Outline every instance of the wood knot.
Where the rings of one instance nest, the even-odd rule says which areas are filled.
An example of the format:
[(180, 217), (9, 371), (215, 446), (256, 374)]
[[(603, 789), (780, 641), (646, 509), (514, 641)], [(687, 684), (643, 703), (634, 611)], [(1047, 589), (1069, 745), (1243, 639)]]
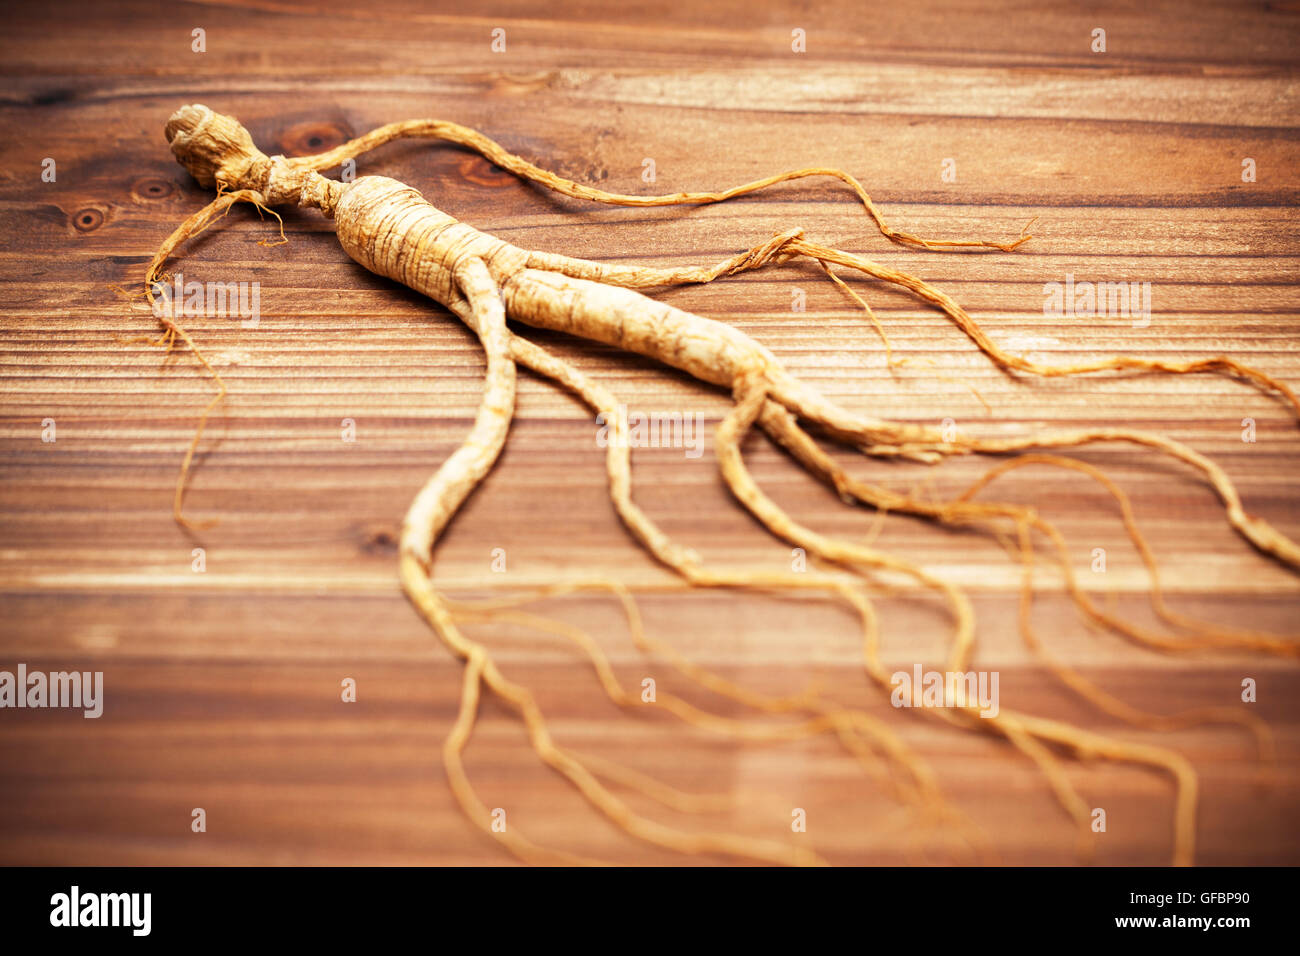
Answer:
[(161, 200), (171, 195), (174, 191), (174, 185), (169, 181), (158, 178), (146, 178), (137, 181), (132, 188), (133, 194), (137, 199), (146, 200)]
[(491, 188), (501, 188), (516, 181), (514, 177), (509, 173), (479, 156), (466, 156), (457, 163), (457, 171), (464, 180), (483, 186)]
[(93, 207), (87, 207), (76, 212), (72, 218), (72, 224), (79, 231), (85, 233), (93, 231), (102, 225), (105, 217), (102, 211)]
[(352, 138), (346, 130), (336, 124), (320, 122), (307, 122), (290, 127), (281, 134), (278, 142), (280, 149), (285, 156), (293, 157), (318, 154), (337, 147)]
[(389, 526), (365, 526), (360, 529), (360, 548), (362, 552), (368, 554), (391, 555), (397, 552), (398, 544), (398, 532), (396, 528)]

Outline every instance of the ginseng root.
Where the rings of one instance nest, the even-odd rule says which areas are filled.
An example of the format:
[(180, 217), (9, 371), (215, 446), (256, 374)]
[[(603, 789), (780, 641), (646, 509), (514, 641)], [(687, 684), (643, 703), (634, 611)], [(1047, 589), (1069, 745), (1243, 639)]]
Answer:
[[(513, 418), (518, 364), (571, 392), (622, 436), (628, 425), (620, 403), (602, 386), (506, 326), (507, 320), (576, 336), (647, 356), (732, 393), (736, 404), (717, 429), (716, 450), (722, 479), (738, 501), (771, 533), (837, 570), (812, 575), (707, 568), (693, 550), (667, 536), (633, 501), (628, 443), (611, 441), (606, 462), (611, 500), (631, 535), (689, 588), (814, 591), (844, 601), (860, 616), (865, 673), (888, 693), (891, 687), (875, 611), (864, 590), (903, 583), (941, 598), (953, 619), (949, 669), (964, 671), (975, 649), (975, 612), (962, 590), (919, 565), (876, 548), (835, 538), (798, 523), (764, 493), (744, 465), (740, 440), (756, 426), (850, 504), (1013, 537), (1023, 569), (1020, 617), (1023, 639), (1065, 685), (1105, 713), (1145, 729), (1170, 730), (1204, 722), (1240, 725), (1254, 734), (1262, 758), (1272, 760), (1272, 739), (1263, 723), (1232, 708), (1211, 707), (1170, 715), (1146, 713), (1109, 694), (1050, 656), (1031, 628), (1036, 532), (1052, 545), (1067, 593), (1086, 620), (1159, 652), (1231, 650), (1295, 657), (1300, 643), (1288, 637), (1209, 626), (1173, 612), (1164, 602), (1154, 556), (1140, 532), (1127, 497), (1103, 472), (1081, 461), (1038, 451), (1120, 441), (1170, 456), (1197, 471), (1218, 494), (1230, 525), (1255, 548), (1300, 571), (1300, 547), (1264, 521), (1247, 513), (1229, 477), (1206, 457), (1159, 434), (1112, 428), (1006, 437), (946, 436), (935, 428), (854, 415), (789, 374), (769, 350), (737, 329), (648, 298), (637, 290), (696, 283), (796, 260), (813, 262), (860, 305), (890, 347), (870, 305), (831, 270), (834, 265), (898, 287), (943, 312), (981, 351), (1008, 373), (1059, 377), (1112, 371), (1178, 374), (1223, 373), (1278, 395), (1300, 417), (1300, 401), (1284, 383), (1226, 356), (1171, 362), (1122, 355), (1070, 366), (1045, 365), (1002, 350), (955, 301), (919, 278), (804, 238), (803, 229), (789, 228), (722, 262), (707, 266), (658, 268), (611, 264), (522, 249), (459, 222), (403, 183), (377, 175), (339, 183), (321, 173), (394, 139), (431, 137), (472, 149), (513, 174), (566, 196), (627, 207), (714, 203), (808, 177), (831, 177), (849, 186), (883, 236), (900, 245), (931, 251), (956, 249), (1012, 251), (1031, 238), (1025, 229), (1014, 241), (927, 239), (890, 227), (856, 178), (838, 169), (799, 169), (725, 190), (644, 197), (609, 193), (564, 179), (523, 160), (473, 129), (437, 120), (391, 124), (322, 154), (293, 158), (263, 155), (238, 121), (201, 106), (185, 106), (168, 119), (165, 132), (175, 155), (201, 185), (218, 190), (216, 200), (184, 222), (160, 247), (144, 275), (147, 298), (175, 250), (237, 204), (314, 208), (335, 221), (339, 243), (364, 268), (420, 291), (455, 314), (476, 333), (487, 356), (483, 398), (470, 434), (414, 498), (403, 523), (399, 574), (409, 599), (450, 650), (465, 662), (461, 709), (442, 751), (452, 791), (469, 819), (522, 859), (543, 862), (599, 862), (534, 844), (515, 831), (493, 832), (490, 813), (475, 793), (462, 764), (484, 687), (520, 714), (535, 752), (604, 815), (642, 842), (689, 854), (723, 854), (766, 862), (817, 864), (824, 860), (805, 846), (735, 834), (686, 832), (641, 815), (601, 782), (601, 778), (685, 813), (718, 805), (716, 798), (682, 793), (616, 763), (579, 755), (555, 742), (531, 691), (503, 675), (487, 647), (464, 633), (462, 622), (496, 620), (569, 639), (587, 656), (605, 693), (622, 707), (633, 704), (595, 640), (576, 627), (511, 609), (524, 600), (586, 588), (606, 589), (622, 603), (636, 647), (665, 659), (682, 677), (764, 716), (758, 723), (721, 716), (672, 694), (659, 698), (665, 710), (694, 727), (745, 741), (786, 740), (827, 733), (878, 777), (883, 756), (891, 789), (917, 821), (954, 828), (958, 841), (974, 847), (980, 839), (965, 819), (944, 805), (936, 776), (882, 721), (811, 691), (786, 698), (765, 696), (711, 673), (645, 633), (632, 593), (616, 580), (567, 581), (534, 596), (469, 604), (448, 600), (432, 584), (433, 555), (438, 536), (497, 460)], [(1097, 607), (1074, 578), (1063, 536), (1031, 506), (972, 499), (1003, 474), (1030, 465), (1074, 470), (1108, 491), (1150, 576), (1152, 605), (1163, 622), (1186, 633), (1168, 635), (1137, 627)], [(1088, 808), (1061, 765), (1061, 757), (1126, 762), (1168, 773), (1175, 783), (1172, 861), (1189, 865), (1194, 860), (1197, 777), (1187, 760), (1172, 750), (1117, 739), (1006, 708), (986, 716), (969, 700), (952, 707), (920, 708), (925, 715), (1003, 738), (1042, 771), (1056, 799), (1077, 825), (1080, 853), (1089, 853)], [(850, 477), (817, 443), (805, 425), (871, 456), (937, 463), (955, 455), (1016, 453), (951, 502), (929, 502)], [(188, 345), (217, 386), (180, 468), (174, 499), (176, 521), (193, 528), (182, 509), (187, 474), (207, 419), (227, 390), (188, 334), (164, 314), (163, 346)]]

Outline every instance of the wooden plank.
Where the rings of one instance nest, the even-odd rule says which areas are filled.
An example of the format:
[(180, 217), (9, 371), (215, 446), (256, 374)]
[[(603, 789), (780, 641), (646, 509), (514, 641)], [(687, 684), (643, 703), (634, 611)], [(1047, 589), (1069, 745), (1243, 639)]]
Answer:
[[(433, 115), (477, 127), (527, 159), (581, 182), (631, 194), (717, 188), (803, 165), (841, 166), (861, 178), (894, 226), (929, 236), (1010, 238), (1034, 217), (1034, 241), (1013, 254), (925, 254), (885, 243), (841, 184), (801, 182), (716, 207), (634, 210), (550, 197), (454, 147), (395, 143), (361, 159), (357, 172), (407, 180), (455, 216), (520, 245), (611, 261), (684, 264), (719, 260), (787, 227), (924, 277), (961, 301), (1002, 346), (1056, 363), (1118, 353), (1176, 358), (1231, 354), (1293, 385), (1300, 382), (1296, 16), (1283, 5), (1159, 4), (1102, 13), (936, 1), (868, 11), (854, 4), (567, 5), (561, 15), (510, 2), (486, 16), (409, 1), (339, 9), (271, 1), (185, 5), (49, 3), (16, 10), (0, 43), (0, 315), (0, 668), (103, 670), (106, 713), (0, 710), (0, 863), (510, 863), (456, 810), (438, 756), (457, 709), (461, 670), (405, 603), (396, 579), (395, 541), (406, 502), (463, 437), (479, 400), (482, 360), (474, 339), (441, 308), (354, 265), (317, 214), (285, 212), (286, 246), (259, 246), (275, 229), (241, 209), (190, 246), (174, 267), (192, 279), (260, 283), (259, 323), (201, 317), (188, 324), (231, 388), (206, 437), (188, 498), (191, 513), (220, 523), (194, 538), (171, 522), (171, 483), (210, 387), (188, 359), (124, 341), (154, 331), (152, 316), (109, 286), (135, 287), (156, 244), (208, 198), (169, 156), (161, 126), (177, 105), (197, 101), (240, 117), (267, 152), (312, 153), (391, 120)], [(1074, 834), (1035, 769), (998, 742), (897, 712), (861, 675), (856, 622), (844, 608), (799, 597), (664, 592), (671, 579), (628, 537), (609, 502), (591, 415), (569, 397), (525, 375), (509, 448), (438, 547), (437, 579), (457, 595), (503, 593), (603, 572), (640, 589), (647, 628), (722, 675), (776, 695), (818, 687), (883, 719), (938, 772), (946, 797), (981, 829), (997, 859), (1011, 863), (1073, 863)], [(890, 370), (873, 326), (815, 267), (790, 265), (657, 297), (752, 333), (802, 378), (854, 411), (987, 433), (1102, 424), (1155, 430), (1216, 459), (1238, 485), (1249, 511), (1300, 536), (1297, 426), (1281, 403), (1228, 378), (1127, 376), (1040, 380), (1002, 374), (941, 316), (893, 290), (860, 281), (906, 367)], [(1162, 734), (1131, 729), (1081, 703), (1049, 675), (1017, 634), (1018, 567), (993, 539), (847, 508), (757, 437), (745, 446), (755, 477), (798, 521), (914, 559), (970, 592), (979, 618), (976, 666), (1000, 672), (1002, 705), (1177, 749), (1201, 774), (1200, 863), (1300, 863), (1300, 715), (1294, 663), (1245, 655), (1154, 655), (1084, 627), (1045, 569), (1033, 621), (1053, 652), (1119, 698), (1158, 714), (1235, 702), (1251, 676), (1280, 757), (1266, 789), (1247, 734), (1213, 726)], [(787, 838), (791, 807), (809, 811), (808, 842), (837, 864), (963, 859), (939, 836), (917, 834), (887, 788), (826, 739), (760, 747), (689, 730), (660, 712), (622, 713), (605, 699), (585, 660), (561, 641), (502, 624), (477, 626), (509, 675), (533, 687), (559, 741), (694, 791), (734, 795), (731, 810), (683, 817), (631, 795), (636, 807), (682, 826)], [(1213, 494), (1185, 469), (1121, 447), (1080, 451), (1129, 493), (1175, 609), (1211, 622), (1291, 634), (1300, 604), (1295, 576), (1252, 551), (1228, 527)], [(709, 562), (786, 571), (792, 554), (745, 517), (718, 479), (710, 440), (728, 397), (644, 360), (552, 335), (537, 335), (640, 410), (701, 413), (704, 450), (637, 449), (637, 502)], [(485, 801), (536, 841), (623, 862), (683, 863), (625, 838), (534, 757), (513, 714), (487, 700), (467, 766)], [(1002, 497), (1034, 504), (1067, 535), (1073, 565), (1100, 601), (1150, 625), (1149, 580), (1106, 492), (1079, 474), (1025, 468), (998, 481)], [(1084, 800), (1109, 812), (1100, 863), (1165, 863), (1172, 847), (1169, 782), (1140, 768), (1068, 764)], [(636, 651), (614, 601), (593, 595), (545, 601), (537, 609), (588, 629), (630, 688), (645, 678), (725, 715), (746, 716)], [(937, 599), (909, 593), (879, 596), (886, 660), (901, 667), (942, 660), (951, 628)], [(1044, 283), (1079, 280), (1151, 282), (1151, 322), (1045, 315)], [(849, 468), (899, 489), (958, 495), (989, 463), (886, 464), (836, 452)], [(190, 811), (208, 810), (208, 833), (190, 833)], [(343, 678), (359, 682), (356, 705), (338, 700)], [(1107, 53), (1089, 51), (1093, 28), (1107, 30)], [(793, 28), (807, 30), (807, 53), (790, 51)], [(1104, 576), (1089, 570), (1096, 547), (1108, 552)], [(506, 30), (507, 52), (490, 52), (495, 27)], [(191, 52), (193, 28), (206, 30), (206, 53)], [(505, 549), (506, 572), (490, 571), (492, 549)], [(57, 161), (57, 182), (41, 181), (44, 158)]]

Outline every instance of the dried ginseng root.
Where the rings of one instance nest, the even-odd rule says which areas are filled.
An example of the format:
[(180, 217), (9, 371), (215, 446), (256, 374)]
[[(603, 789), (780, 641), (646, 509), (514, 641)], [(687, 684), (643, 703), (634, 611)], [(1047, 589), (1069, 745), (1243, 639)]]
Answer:
[[(802, 169), (721, 191), (646, 197), (612, 194), (563, 179), (524, 161), (474, 130), (438, 120), (391, 124), (320, 155), (292, 158), (263, 155), (237, 120), (198, 105), (182, 107), (167, 121), (166, 134), (177, 160), (218, 198), (179, 227), (156, 252), (144, 280), (150, 303), (164, 264), (178, 246), (241, 201), (265, 210), (284, 205), (314, 208), (335, 221), (339, 242), (365, 268), (422, 292), (454, 313), (478, 336), (487, 357), (483, 399), (469, 436), (419, 492), (405, 517), (400, 544), (400, 576), (412, 604), (465, 666), (460, 714), (443, 750), (452, 791), (471, 820), (522, 859), (543, 862), (597, 862), (534, 844), (515, 830), (496, 832), (462, 765), (484, 686), (520, 714), (539, 759), (567, 778), (591, 805), (636, 838), (672, 850), (795, 864), (824, 862), (807, 847), (737, 835), (683, 831), (634, 811), (607, 783), (630, 789), (671, 809), (687, 812), (719, 805), (716, 798), (682, 793), (617, 764), (578, 755), (555, 742), (531, 692), (502, 673), (487, 647), (463, 633), (464, 621), (505, 620), (571, 640), (587, 655), (607, 696), (624, 706), (636, 698), (618, 682), (597, 643), (577, 628), (511, 609), (529, 599), (583, 588), (608, 590), (622, 602), (635, 643), (702, 687), (764, 715), (756, 722), (720, 716), (670, 695), (664, 709), (690, 725), (743, 740), (786, 740), (826, 733), (891, 787), (914, 823), (940, 826), (961, 845), (975, 847), (979, 835), (943, 801), (935, 774), (881, 721), (810, 692), (785, 699), (758, 694), (704, 670), (645, 633), (632, 594), (615, 580), (570, 581), (525, 598), (472, 604), (450, 601), (432, 585), (433, 549), (451, 518), (494, 464), (508, 437), (520, 365), (572, 392), (610, 425), (607, 464), (611, 500), (632, 535), (689, 588), (819, 591), (846, 602), (860, 616), (865, 671), (888, 693), (891, 678), (880, 657), (880, 628), (863, 583), (906, 580), (943, 598), (954, 622), (949, 670), (963, 671), (973, 654), (975, 615), (961, 589), (904, 558), (803, 527), (766, 496), (744, 465), (740, 440), (757, 425), (811, 474), (831, 485), (847, 503), (1013, 537), (1025, 569), (1020, 619), (1024, 639), (1066, 686), (1104, 712), (1137, 726), (1162, 730), (1202, 723), (1238, 724), (1255, 734), (1262, 757), (1272, 757), (1272, 738), (1261, 722), (1226, 707), (1170, 715), (1149, 714), (1115, 698), (1048, 656), (1031, 629), (1035, 532), (1051, 543), (1069, 595), (1086, 621), (1162, 651), (1231, 649), (1294, 657), (1300, 642), (1288, 637), (1213, 627), (1175, 613), (1165, 605), (1154, 560), (1123, 492), (1098, 469), (1076, 459), (1033, 451), (1121, 441), (1167, 455), (1199, 472), (1222, 500), (1227, 520), (1250, 544), (1293, 569), (1300, 569), (1300, 547), (1245, 509), (1235, 488), (1219, 466), (1184, 445), (1150, 432), (1109, 428), (1008, 438), (946, 437), (934, 428), (865, 418), (840, 407), (788, 373), (769, 350), (732, 327), (653, 300), (635, 290), (701, 282), (802, 258), (814, 261), (877, 322), (867, 303), (831, 270), (836, 265), (900, 287), (944, 312), (990, 359), (1009, 372), (1056, 376), (1104, 372), (1225, 373), (1277, 394), (1300, 416), (1300, 401), (1286, 385), (1227, 357), (1171, 363), (1122, 355), (1073, 366), (1046, 366), (1001, 350), (958, 304), (920, 279), (807, 239), (794, 227), (713, 266), (668, 269), (604, 263), (521, 249), (457, 221), (405, 184), (377, 175), (339, 183), (320, 173), (396, 138), (431, 138), (473, 149), (505, 170), (567, 196), (627, 207), (714, 203), (808, 176), (833, 177), (850, 187), (885, 238), (911, 248), (1014, 250), (1030, 236), (1006, 242), (926, 239), (890, 228), (856, 179), (839, 169)], [(738, 501), (770, 532), (836, 569), (825, 573), (779, 574), (705, 567), (693, 551), (668, 537), (632, 500), (625, 406), (591, 378), (506, 326), (510, 319), (645, 355), (733, 393), (736, 403), (715, 434), (721, 476)], [(1098, 608), (1073, 578), (1062, 534), (1029, 506), (972, 500), (976, 493), (1012, 469), (1037, 465), (1075, 470), (1099, 482), (1116, 501), (1128, 533), (1152, 577), (1152, 606), (1168, 625), (1189, 633), (1169, 635), (1138, 628)], [(1057, 800), (1078, 827), (1080, 853), (1089, 852), (1089, 809), (1062, 768), (1061, 757), (1127, 762), (1167, 772), (1175, 782), (1172, 862), (1189, 865), (1194, 859), (1198, 778), (1186, 758), (1166, 748), (1134, 743), (1005, 708), (988, 717), (970, 702), (954, 708), (919, 708), (922, 714), (1003, 738), (1042, 770)], [(817, 444), (805, 425), (867, 454), (936, 463), (956, 454), (1030, 452), (1005, 460), (956, 500), (936, 503), (886, 490), (851, 477)], [(226, 392), (224, 384), (182, 328), (164, 314), (162, 345), (188, 344), (217, 386), (181, 466), (173, 504), (177, 522), (192, 527), (181, 508), (188, 470), (209, 414)]]

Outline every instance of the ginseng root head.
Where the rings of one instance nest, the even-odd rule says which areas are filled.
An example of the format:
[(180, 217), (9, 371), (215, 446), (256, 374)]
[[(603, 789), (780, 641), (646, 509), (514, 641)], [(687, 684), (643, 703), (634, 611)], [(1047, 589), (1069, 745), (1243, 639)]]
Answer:
[(230, 188), (243, 188), (246, 175), (254, 163), (268, 159), (254, 144), (250, 134), (235, 118), (217, 113), (205, 106), (195, 104), (181, 107), (167, 121), (165, 129), (167, 139), (176, 158), (199, 183), (208, 189), (220, 184)]

